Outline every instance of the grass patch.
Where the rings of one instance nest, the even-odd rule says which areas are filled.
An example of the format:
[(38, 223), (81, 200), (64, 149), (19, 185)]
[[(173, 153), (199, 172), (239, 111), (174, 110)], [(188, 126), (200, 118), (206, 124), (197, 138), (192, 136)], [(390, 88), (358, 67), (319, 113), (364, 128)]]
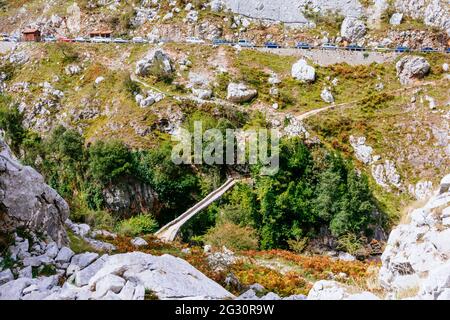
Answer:
[(76, 254), (78, 254), (86, 252), (96, 252), (96, 251), (90, 244), (80, 237), (76, 235), (71, 231), (68, 231), (69, 243), (70, 249)]

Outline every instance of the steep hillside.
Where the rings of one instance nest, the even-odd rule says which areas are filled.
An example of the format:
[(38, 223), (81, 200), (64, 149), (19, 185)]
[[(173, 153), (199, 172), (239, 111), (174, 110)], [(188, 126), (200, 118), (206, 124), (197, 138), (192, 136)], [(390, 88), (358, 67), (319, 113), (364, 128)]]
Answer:
[[(4, 1), (0, 1), (0, 33), (19, 36), (25, 28), (38, 28), (45, 37), (89, 37), (89, 32), (110, 29), (114, 38), (146, 40), (102, 43), (72, 42), (68, 39), (38, 42), (0, 41), (0, 138), (15, 167), (33, 173), (18, 180), (37, 177), (40, 186), (27, 193), (27, 202), (52, 212), (61, 212), (64, 220), (70, 206), (70, 220), (54, 222), (45, 227), (50, 234), (54, 225), (68, 229), (69, 247), (57, 251), (47, 242), (37, 247), (41, 230), (27, 234), (25, 225), (0, 231), (2, 276), (21, 287), (41, 284), (20, 279), (20, 272), (40, 275), (48, 271), (62, 275), (67, 286), (54, 285), (49, 297), (94, 298), (107, 293), (91, 289), (98, 279), (91, 276), (75, 288), (68, 285), (86, 274), (69, 266), (73, 253), (95, 252), (110, 254), (90, 260), (98, 272), (106, 261), (127, 267), (136, 259), (151, 264), (176, 264), (181, 272), (195, 267), (220, 286), (199, 275), (208, 289), (197, 293), (206, 299), (217, 288), (221, 298), (244, 294), (242, 298), (276, 294), (283, 297), (309, 294), (312, 299), (330, 291), (348, 298), (347, 285), (370, 290), (366, 298), (405, 296), (405, 292), (391, 288), (393, 269), (385, 255), (392, 251), (392, 234), (383, 260), (384, 286), (367, 283), (373, 280), (390, 233), (398, 224), (407, 221), (409, 212), (433, 198), (450, 170), (450, 55), (443, 50), (449, 46), (449, 12), (445, 1), (314, 1), (249, 1), (227, 0), (199, 1), (59, 1)], [(191, 144), (211, 152), (208, 135), (212, 132), (223, 139), (231, 130), (248, 141), (254, 130), (274, 129), (281, 135), (276, 169), (270, 172), (264, 158), (249, 164), (251, 156), (244, 152), (245, 163), (199, 162), (196, 155), (189, 154), (181, 164), (174, 151), (184, 132), (197, 130), (199, 120), (202, 124), (203, 140), (187, 139)], [(4, 214), (12, 215), (10, 205), (19, 202), (8, 186), (13, 180), (15, 189), (27, 184), (10, 179), (10, 162), (0, 161), (0, 227), (7, 225)], [(195, 212), (192, 218), (179, 229), (173, 245), (158, 241), (156, 231), (185, 212)], [(234, 42), (243, 38), (259, 46), (211, 44), (217, 38)], [(145, 280), (128, 285), (143, 298), (142, 290), (155, 288)], [(102, 271), (122, 289), (131, 277), (116, 278), (107, 270)], [(417, 271), (405, 279), (421, 285), (426, 276)], [(216, 197), (214, 191), (233, 178), (233, 187)], [(442, 213), (441, 207), (423, 207), (428, 216)], [(187, 260), (192, 266), (171, 257), (153, 258), (167, 253)], [(177, 287), (184, 297), (194, 297), (196, 292)], [(314, 285), (318, 280), (340, 280), (344, 287), (327, 282)], [(162, 298), (171, 298), (166, 287), (155, 295)], [(439, 220), (432, 226), (437, 234), (445, 220)], [(295, 48), (297, 41), (316, 48)], [(43, 220), (37, 214), (33, 226), (38, 228)], [(442, 294), (440, 288), (419, 297)], [(66, 245), (65, 235), (52, 240)], [(24, 260), (33, 265), (24, 271)], [(26, 240), (34, 244), (25, 249)]]
[[(86, 1), (70, 2), (55, 0), (50, 2), (39, 0), (21, 2), (4, 0), (1, 15), (0, 31), (19, 35), (25, 27), (37, 27), (45, 34), (51, 34), (59, 36), (87, 36), (91, 31), (111, 29), (116, 36), (128, 37), (135, 36), (147, 37), (154, 41), (161, 39), (179, 41), (188, 36), (197, 36), (205, 39), (224, 38), (230, 40), (245, 38), (261, 44), (271, 39), (284, 44), (294, 45), (296, 41), (308, 41), (312, 43), (333, 42), (339, 43), (346, 41), (374, 45), (404, 45), (416, 48), (428, 46), (443, 47), (448, 45), (450, 17), (448, 7), (443, 0), (423, 1), (402, 0), (393, 2), (382, 0), (361, 2), (357, 0), (347, 1), (241, 1), (237, 0), (229, 1), (216, 0), (210, 1), (162, 1), (134, 0), (106, 2), (102, 1)], [(346, 20), (345, 27), (340, 26)]]

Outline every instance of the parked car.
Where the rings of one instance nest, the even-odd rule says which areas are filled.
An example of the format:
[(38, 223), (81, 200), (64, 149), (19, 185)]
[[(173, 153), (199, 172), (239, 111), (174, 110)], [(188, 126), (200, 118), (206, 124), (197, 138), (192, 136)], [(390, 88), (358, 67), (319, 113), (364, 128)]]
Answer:
[(232, 43), (224, 39), (215, 39), (212, 41), (213, 45), (229, 45)]
[(137, 43), (141, 44), (146, 42), (145, 41), (143, 37), (133, 37), (132, 40), (133, 43)]
[(92, 37), (91, 40), (92, 43), (101, 43), (103, 42), (103, 38), (101, 37), (95, 36), (97, 37)]
[(1, 33), (3, 34), (0, 34), (0, 41), (9, 41), (9, 35), (5, 33)]
[(74, 40), (66, 37), (60, 37), (56, 39), (58, 40), (56, 41), (61, 42), (65, 42), (69, 43), (74, 42)]
[(242, 47), (252, 47), (256, 46), (254, 44), (250, 42), (245, 39), (239, 39), (237, 43), (236, 44)]
[(275, 42), (267, 42), (264, 44), (266, 48), (270, 48), (274, 49), (281, 48), (281, 46)]
[(9, 42), (20, 42), (20, 37), (16, 36), (11, 36), (8, 38)]
[(346, 45), (345, 50), (352, 51), (362, 51), (366, 50), (362, 47), (357, 45), (355, 45), (352, 44), (347, 46)]
[(55, 42), (57, 41), (56, 37), (49, 35), (51, 36), (47, 36), (43, 38), (43, 41), (46, 42)]
[(423, 49), (422, 47), (420, 51), (424, 53), (430, 53), (439, 51), (431, 47), (424, 47)]
[(187, 37), (185, 40), (186, 43), (197, 44), (201, 44), (205, 43), (205, 41), (196, 37)]
[(379, 52), (387, 52), (391, 50), (388, 47), (381, 45), (378, 46), (374, 49)]
[(298, 49), (308, 49), (306, 50), (312, 49), (312, 46), (310, 44), (303, 42), (298, 42), (295, 47)]
[(450, 53), (450, 47), (446, 48), (444, 52), (446, 53)]
[(338, 47), (334, 44), (330, 43), (324, 43), (321, 48), (323, 49), (321, 50), (337, 50)]
[(115, 43), (127, 43), (130, 41), (120, 38), (116, 38), (112, 41)]
[(401, 46), (399, 46), (395, 48), (395, 52), (401, 53), (405, 52), (409, 52), (411, 51), (409, 47)]
[(84, 43), (88, 41), (83, 37), (76, 37), (74, 40), (74, 42)]

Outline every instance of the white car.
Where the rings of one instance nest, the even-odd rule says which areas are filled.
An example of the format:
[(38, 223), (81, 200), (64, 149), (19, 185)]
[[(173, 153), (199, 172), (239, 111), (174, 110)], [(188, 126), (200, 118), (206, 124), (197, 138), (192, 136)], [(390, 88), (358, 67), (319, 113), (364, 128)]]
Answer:
[(120, 38), (116, 38), (112, 41), (115, 43), (128, 43), (128, 40), (127, 40)]
[(88, 41), (84, 38), (82, 37), (81, 37), (77, 37), (73, 40), (76, 42), (78, 42), (83, 43)]
[(56, 37), (52, 36), (46, 36), (48, 37), (44, 37), (43, 40), (45, 42), (55, 42), (57, 41)]
[(204, 44), (205, 42), (204, 40), (194, 37), (189, 37), (188, 38), (187, 37), (185, 41), (186, 43), (197, 44)]
[(104, 38), (100, 37), (92, 37), (91, 40), (92, 43), (104, 43)]
[(144, 38), (140, 37), (134, 37), (132, 40), (133, 43), (143, 43), (145, 42)]

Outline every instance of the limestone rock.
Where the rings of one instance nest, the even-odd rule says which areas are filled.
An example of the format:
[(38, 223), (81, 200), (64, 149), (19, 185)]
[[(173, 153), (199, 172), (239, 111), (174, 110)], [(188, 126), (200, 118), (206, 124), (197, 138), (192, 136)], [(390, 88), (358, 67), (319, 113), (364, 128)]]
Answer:
[(373, 159), (372, 158), (373, 148), (369, 146), (366, 145), (366, 138), (364, 137), (358, 137), (350, 136), (349, 141), (351, 145), (354, 150), (356, 158), (365, 164), (369, 164), (371, 163)]
[(40, 174), (30, 167), (21, 165), (12, 155), (11, 151), (4, 141), (0, 139), (0, 204), (2, 208), (0, 211), (0, 230), (6, 232), (11, 232), (20, 227), (25, 227), (32, 231), (45, 233), (56, 242), (60, 246), (67, 243), (67, 236), (64, 226), (64, 222), (67, 218), (69, 214), (69, 207), (65, 200), (53, 189), (48, 186)]
[(55, 259), (56, 262), (65, 263), (70, 262), (70, 260), (75, 253), (69, 248), (67, 247), (62, 247), (59, 252)]
[(405, 56), (397, 62), (396, 67), (398, 77), (402, 85), (406, 85), (412, 83), (416, 79), (421, 79), (427, 75), (430, 71), (430, 65), (426, 59), (422, 57), (416, 56)]
[(394, 295), (409, 291), (417, 292), (416, 298), (437, 299), (446, 289), (450, 288), (450, 282), (446, 281), (450, 278), (450, 269), (449, 265), (450, 249), (449, 241), (450, 233), (450, 227), (443, 222), (450, 213), (450, 193), (444, 182), (444, 188), (442, 184), (443, 193), (433, 195), (424, 206), (413, 211), (409, 215), (409, 223), (400, 225), (392, 231), (382, 256), (382, 266), (379, 274), (380, 284)]
[(390, 18), (389, 24), (390, 23), (392, 25), (400, 25), (402, 21), (403, 17), (403, 13), (394, 13)]
[(346, 286), (335, 281), (322, 280), (315, 283), (313, 287), (310, 291), (307, 298), (309, 300), (379, 300), (379, 298), (373, 294), (369, 292), (362, 292), (358, 289)]
[(131, 244), (135, 246), (136, 247), (141, 247), (146, 246), (148, 245), (147, 241), (142, 238), (138, 237), (135, 238), (131, 240)]
[(332, 92), (328, 89), (330, 88), (324, 88), (321, 93), (321, 97), (324, 102), (330, 103), (334, 103), (334, 98)]
[(104, 255), (98, 259), (88, 266), (79, 271), (76, 271), (74, 275), (74, 282), (76, 286), (80, 287), (88, 285), (89, 281), (104, 265), (104, 264), (108, 257), (108, 255)]
[(161, 299), (187, 298), (220, 299), (229, 297), (233, 297), (229, 292), (194, 268), (190, 264), (183, 260), (169, 255), (165, 255), (158, 257), (138, 252), (114, 255), (109, 257), (102, 268), (89, 280), (89, 287), (94, 289), (99, 281), (108, 274), (120, 275), (127, 281), (133, 281), (137, 284), (142, 285), (146, 290), (150, 290)]
[(156, 49), (151, 51), (142, 59), (137, 62), (135, 73), (140, 76), (148, 76), (152, 75), (158, 77), (166, 77), (171, 75), (174, 71), (170, 57), (161, 49)]
[(361, 20), (351, 17), (346, 17), (342, 23), (341, 28), (341, 35), (342, 37), (347, 39), (352, 42), (356, 42), (362, 38), (366, 33), (366, 28), (365, 23)]
[(291, 75), (298, 80), (306, 82), (311, 82), (315, 81), (315, 71), (314, 67), (308, 65), (308, 64), (305, 59), (301, 59), (298, 61), (292, 66)]
[[(96, 288), (95, 296), (96, 298), (100, 298), (104, 296), (107, 292), (111, 291), (115, 293), (119, 293), (124, 286), (126, 281), (122, 278), (113, 274), (108, 274), (106, 275), (96, 282)], [(110, 300), (112, 299), (107, 299)]]
[(227, 99), (230, 101), (237, 103), (241, 103), (251, 101), (253, 98), (257, 96), (257, 91), (254, 89), (249, 89), (245, 84), (241, 83), (230, 83), (228, 86), (228, 90)]
[(0, 285), (2, 285), (10, 281), (14, 280), (14, 276), (11, 271), (12, 270), (8, 269), (1, 272), (0, 273)]

